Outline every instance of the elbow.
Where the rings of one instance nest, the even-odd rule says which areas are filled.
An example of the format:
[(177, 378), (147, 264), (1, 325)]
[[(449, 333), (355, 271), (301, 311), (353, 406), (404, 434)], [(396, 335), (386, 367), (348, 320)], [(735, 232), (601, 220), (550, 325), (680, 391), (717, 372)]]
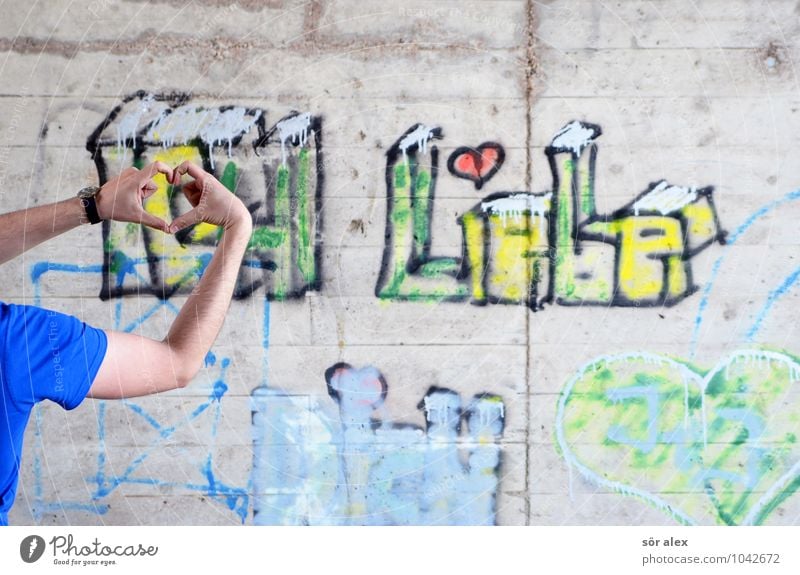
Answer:
[(182, 373), (176, 371), (174, 379), (174, 388), (178, 389), (182, 389), (186, 387), (192, 382), (193, 376)]
[(175, 388), (185, 388), (192, 382), (202, 367), (202, 362), (198, 362), (183, 350), (175, 347), (164, 341), (163, 343), (167, 346), (171, 368), (172, 376), (172, 386)]
[(182, 361), (175, 365), (174, 376), (175, 374), (175, 384), (176, 388), (185, 388), (191, 383), (200, 370), (200, 366), (188, 361)]

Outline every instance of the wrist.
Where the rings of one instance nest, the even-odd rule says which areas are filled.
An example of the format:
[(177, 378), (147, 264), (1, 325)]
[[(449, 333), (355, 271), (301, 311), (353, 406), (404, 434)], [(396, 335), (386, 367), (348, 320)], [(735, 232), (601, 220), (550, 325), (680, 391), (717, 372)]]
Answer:
[(83, 200), (76, 196), (63, 201), (64, 209), (61, 213), (70, 220), (77, 221), (77, 225), (90, 224), (90, 221), (83, 204)]
[(253, 228), (251, 220), (241, 219), (225, 227), (225, 235), (229, 235), (238, 237), (241, 236), (245, 236), (249, 240)]
[(249, 243), (252, 233), (252, 219), (250, 218), (245, 219), (243, 218), (230, 223), (224, 227), (223, 240), (228, 240), (228, 242), (233, 242), (245, 246)]
[(105, 187), (104, 185), (95, 195), (94, 198), (95, 203), (97, 212), (101, 220), (107, 220), (111, 219), (111, 213), (110, 207), (106, 205), (107, 195), (104, 191)]
[[(94, 224), (99, 223), (104, 219), (100, 214), (97, 200), (100, 189), (98, 186), (88, 186), (78, 191), (77, 196), (84, 213), (85, 220)], [(82, 219), (80, 223), (84, 223)]]
[(245, 231), (249, 234), (252, 230), (252, 215), (245, 209), (241, 214), (233, 218), (223, 226), (225, 230), (236, 230), (237, 232), (241, 232)]

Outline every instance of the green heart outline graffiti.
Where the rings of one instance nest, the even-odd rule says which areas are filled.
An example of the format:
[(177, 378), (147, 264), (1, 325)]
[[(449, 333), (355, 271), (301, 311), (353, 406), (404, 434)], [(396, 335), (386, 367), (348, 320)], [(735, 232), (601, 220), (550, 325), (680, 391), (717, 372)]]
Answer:
[[(682, 523), (760, 524), (800, 487), (800, 449), (795, 432), (800, 426), (800, 410), (791, 409), (794, 384), (800, 381), (800, 363), (790, 354), (763, 349), (747, 349), (732, 352), (707, 372), (688, 363), (651, 353), (632, 353), (598, 357), (582, 367), (567, 384), (559, 399), (556, 422), (557, 447), (569, 466), (594, 484), (646, 501)], [(779, 409), (788, 402), (789, 409)]]

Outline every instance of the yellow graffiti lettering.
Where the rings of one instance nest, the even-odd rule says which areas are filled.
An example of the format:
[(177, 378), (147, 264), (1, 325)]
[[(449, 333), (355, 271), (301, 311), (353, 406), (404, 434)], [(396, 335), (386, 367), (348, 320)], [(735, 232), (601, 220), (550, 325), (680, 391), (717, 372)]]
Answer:
[(615, 222), (620, 238), (618, 269), (620, 294), (632, 301), (657, 300), (664, 292), (675, 298), (686, 292), (688, 280), (681, 256), (684, 248), (680, 222), (675, 218), (656, 216), (628, 217)]

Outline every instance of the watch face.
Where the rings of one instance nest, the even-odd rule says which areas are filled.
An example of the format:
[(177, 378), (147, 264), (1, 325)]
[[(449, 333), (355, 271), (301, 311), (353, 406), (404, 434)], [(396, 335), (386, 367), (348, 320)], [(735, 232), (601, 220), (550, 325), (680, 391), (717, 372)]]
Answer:
[(89, 198), (95, 196), (100, 189), (100, 187), (96, 186), (90, 186), (82, 189), (78, 191), (77, 196), (80, 198)]

